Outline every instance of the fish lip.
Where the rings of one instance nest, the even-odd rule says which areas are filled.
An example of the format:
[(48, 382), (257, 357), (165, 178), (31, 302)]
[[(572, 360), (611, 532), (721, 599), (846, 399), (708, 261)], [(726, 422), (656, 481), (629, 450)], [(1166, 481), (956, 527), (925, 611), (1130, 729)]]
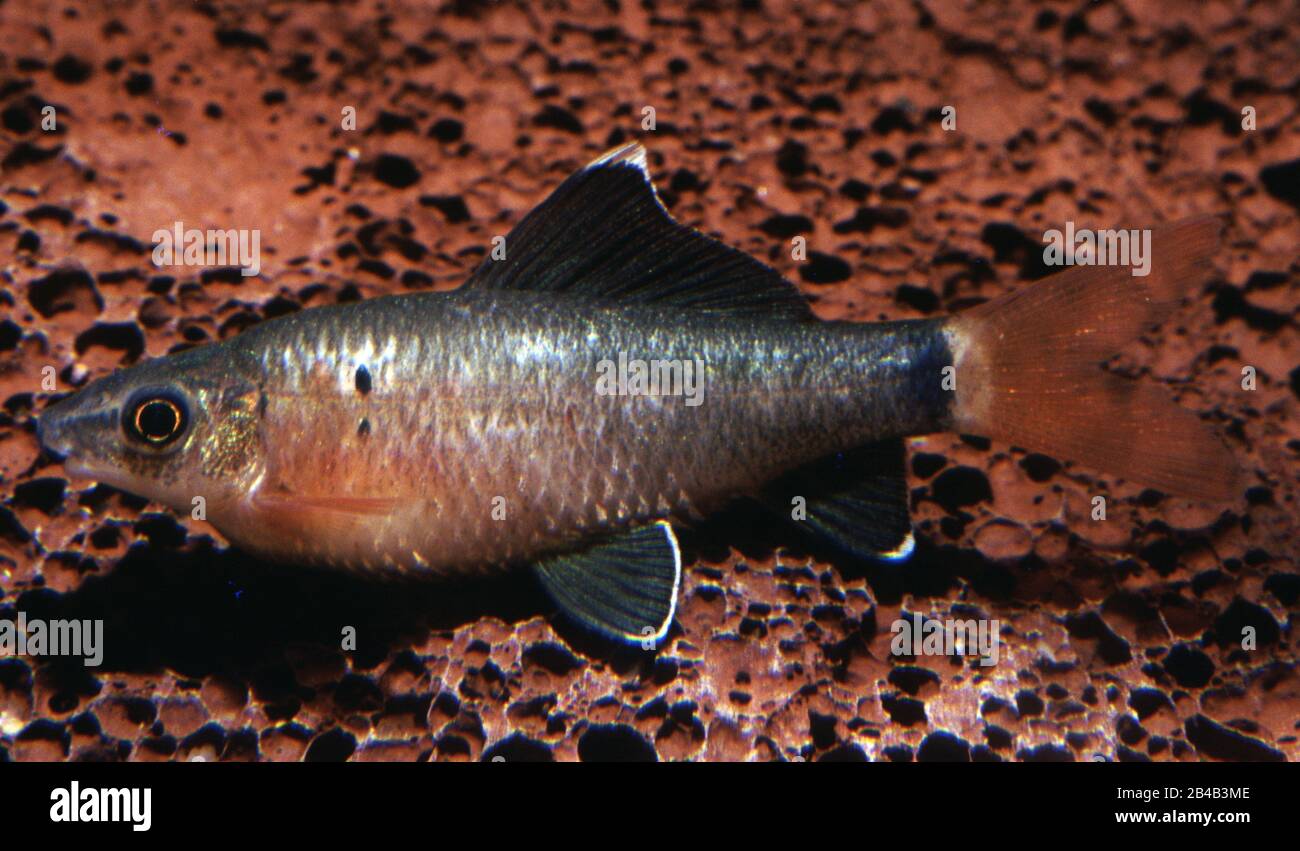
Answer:
[(88, 465), (74, 459), (69, 458), (63, 461), (64, 470), (70, 478), (79, 479), (89, 479), (97, 482), (103, 480), (100, 472)]
[(48, 423), (38, 419), (37, 428), (37, 439), (44, 453), (54, 461), (62, 464), (65, 472), (69, 477), (99, 480), (103, 472), (84, 460), (76, 456), (62, 433), (62, 424), (57, 421)]
[(36, 437), (43, 452), (54, 461), (61, 462), (69, 476), (96, 479), (105, 471), (96, 469), (76, 452), (77, 445), (73, 439), (78, 429), (90, 421), (105, 417), (116, 417), (116, 410), (93, 409), (87, 410), (82, 406), (75, 404), (74, 398), (65, 399), (46, 409), (36, 419)]
[(70, 450), (65, 443), (58, 443), (57, 439), (60, 432), (59, 423), (51, 420), (51, 415), (47, 412), (38, 417), (36, 425), (36, 434), (37, 440), (43, 451), (51, 458), (56, 461), (64, 461), (70, 456)]
[(52, 461), (61, 463), (66, 474), (73, 478), (97, 478), (93, 470), (86, 464), (75, 457), (66, 442), (60, 442), (61, 433), (58, 424), (51, 424), (42, 419), (38, 419), (37, 426), (37, 438), (42, 450)]

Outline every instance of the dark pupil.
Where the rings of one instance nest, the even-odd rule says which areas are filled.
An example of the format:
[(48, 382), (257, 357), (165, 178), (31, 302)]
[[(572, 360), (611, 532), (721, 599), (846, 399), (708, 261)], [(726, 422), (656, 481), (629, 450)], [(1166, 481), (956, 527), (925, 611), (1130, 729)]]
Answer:
[(174, 406), (168, 403), (160, 401), (147, 402), (140, 410), (137, 419), (137, 427), (144, 436), (152, 440), (163, 440), (171, 436), (179, 424), (178, 412)]

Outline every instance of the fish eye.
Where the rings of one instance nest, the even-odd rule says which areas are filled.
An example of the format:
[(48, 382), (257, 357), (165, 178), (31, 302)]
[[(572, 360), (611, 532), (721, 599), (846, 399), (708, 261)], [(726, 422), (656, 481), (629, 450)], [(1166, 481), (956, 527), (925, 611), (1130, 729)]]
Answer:
[(162, 447), (174, 441), (184, 433), (188, 422), (187, 405), (179, 396), (171, 392), (153, 390), (137, 394), (127, 406), (124, 425), (127, 436), (136, 441), (154, 447)]

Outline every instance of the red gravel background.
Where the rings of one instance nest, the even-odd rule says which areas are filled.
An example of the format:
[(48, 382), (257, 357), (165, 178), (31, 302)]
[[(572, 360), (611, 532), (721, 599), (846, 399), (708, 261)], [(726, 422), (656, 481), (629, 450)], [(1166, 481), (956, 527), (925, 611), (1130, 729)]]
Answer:
[[(99, 670), (51, 660), (0, 659), (0, 759), (692, 759), (1300, 759), (1296, 618), (1299, 610), (1297, 257), (1300, 208), (1300, 14), (1293, 2), (944, 3), (940, 2), (558, 3), (77, 3), (8, 0), (0, 15), (0, 616), (105, 618), (107, 660)], [(997, 444), (940, 436), (914, 440), (910, 465), (920, 552), (903, 567), (862, 566), (810, 548), (738, 509), (690, 533), (680, 629), (657, 655), (609, 648), (563, 625), (526, 575), (468, 586), (377, 585), (341, 575), (250, 562), (209, 527), (65, 473), (40, 455), (34, 434), (44, 366), (55, 367), (60, 395), (127, 362), (230, 335), (258, 320), (308, 306), (460, 283), (491, 244), (577, 165), (632, 137), (645, 141), (664, 199), (676, 216), (774, 263), (812, 297), (820, 316), (864, 320), (932, 315), (996, 295), (1041, 276), (1041, 235), (1048, 227), (1138, 225), (1210, 212), (1224, 215), (1228, 235), (1209, 282), (1166, 327), (1122, 353), (1119, 368), (1164, 383), (1223, 430), (1249, 471), (1249, 489), (1232, 508), (1188, 504)], [(1000, 665), (889, 655), (889, 624), (910, 611), (936, 617), (997, 617), (1004, 631)], [(151, 234), (180, 220), (189, 227), (261, 229), (262, 275), (151, 264)], [(1108, 496), (1107, 520), (1090, 520), (1090, 497)], [(338, 650), (343, 627), (358, 629), (358, 651)], [(807, 239), (807, 261), (790, 259), (796, 236)], [(54, 106), (57, 129), (41, 130), (43, 107)], [(1243, 366), (1255, 367), (1257, 389), (1241, 388)], [(356, 108), (356, 130), (340, 127), (347, 106)], [(956, 130), (941, 128), (945, 107), (955, 108)]]

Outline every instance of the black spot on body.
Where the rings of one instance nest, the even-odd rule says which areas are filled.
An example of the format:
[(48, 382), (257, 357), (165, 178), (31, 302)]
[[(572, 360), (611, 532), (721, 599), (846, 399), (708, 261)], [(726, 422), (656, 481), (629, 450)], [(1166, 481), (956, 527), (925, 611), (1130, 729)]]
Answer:
[(363, 395), (369, 394), (372, 388), (372, 381), (370, 373), (365, 365), (358, 365), (355, 375), (355, 384), (357, 391)]
[(371, 425), (369, 419), (362, 419), (358, 428), (358, 435), (363, 438), (368, 436), (371, 431)]

